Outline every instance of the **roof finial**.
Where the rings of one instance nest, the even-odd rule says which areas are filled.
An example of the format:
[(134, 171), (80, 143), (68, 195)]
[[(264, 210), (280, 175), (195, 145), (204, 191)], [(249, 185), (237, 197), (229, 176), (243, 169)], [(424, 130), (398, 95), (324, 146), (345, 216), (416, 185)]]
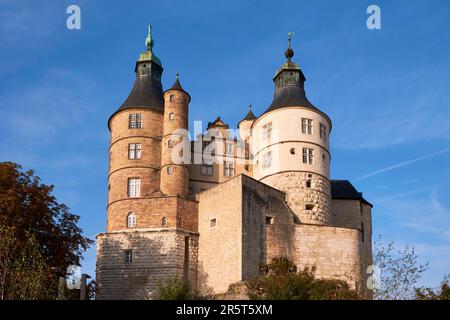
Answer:
[(179, 80), (179, 73), (177, 71), (176, 76), (176, 80)]
[(293, 32), (288, 32), (288, 48), (285, 52), (285, 56), (289, 62), (294, 55), (294, 52), (291, 47), (291, 43), (292, 37), (293, 37), (295, 33)]
[(253, 110), (252, 109), (252, 105), (250, 103), (249, 105), (249, 111)]
[(145, 41), (145, 44), (147, 48), (147, 51), (151, 51), (153, 47), (154, 43), (152, 36), (152, 26), (150, 25), (148, 25), (148, 34)]

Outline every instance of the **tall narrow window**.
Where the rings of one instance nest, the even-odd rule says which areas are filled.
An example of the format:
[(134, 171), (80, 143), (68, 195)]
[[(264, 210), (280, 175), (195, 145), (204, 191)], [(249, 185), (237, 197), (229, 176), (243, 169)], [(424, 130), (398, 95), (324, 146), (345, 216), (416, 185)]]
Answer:
[(262, 160), (262, 164), (263, 168), (267, 168), (271, 167), (272, 163), (272, 152), (270, 151), (266, 153), (263, 156)]
[(365, 235), (364, 224), (365, 223), (361, 222), (361, 228), (362, 238), (362, 242), (365, 242)]
[(140, 144), (129, 144), (128, 147), (128, 158), (132, 160), (141, 159), (141, 153), (142, 145)]
[(327, 127), (321, 123), (320, 124), (320, 136), (322, 140), (326, 141), (327, 137)]
[(226, 143), (226, 150), (225, 150), (227, 155), (232, 155), (233, 153), (233, 143)]
[(140, 193), (141, 179), (139, 178), (129, 178), (128, 181), (128, 197), (132, 198), (136, 197), (140, 197)]
[(314, 156), (313, 149), (305, 148), (303, 148), (303, 163), (308, 164), (313, 164), (313, 160)]
[(170, 102), (174, 102), (175, 100), (175, 95), (173, 94), (172, 93), (169, 97)]
[(142, 128), (142, 114), (138, 113), (136, 114), (130, 114), (129, 117), (129, 128), (134, 129), (138, 128)]
[(180, 217), (178, 219), (178, 225), (179, 227), (183, 227), (183, 219), (184, 218)]
[(272, 124), (271, 122), (263, 126), (263, 135), (262, 139), (265, 140), (270, 140), (271, 136), (272, 128)]
[(168, 175), (172, 175), (173, 173), (173, 167), (172, 166), (168, 166), (167, 169), (167, 173)]
[(302, 118), (302, 133), (305, 134), (312, 134), (313, 130), (313, 120), (311, 119), (306, 118)]
[(311, 188), (311, 179), (308, 179), (306, 182), (306, 186), (307, 188)]
[(202, 166), (201, 171), (202, 175), (208, 176), (212, 176), (213, 174), (213, 166), (211, 165), (209, 165), (205, 163), (203, 163)]
[(133, 262), (133, 251), (131, 250), (125, 250), (124, 253), (124, 257), (125, 263), (129, 264)]
[(168, 225), (168, 219), (165, 217), (163, 217), (162, 220), (162, 226), (165, 227)]
[(229, 177), (234, 176), (234, 162), (229, 162), (225, 161), (224, 164), (224, 175)]
[(127, 228), (134, 228), (136, 225), (136, 214), (134, 212), (130, 212), (127, 217)]

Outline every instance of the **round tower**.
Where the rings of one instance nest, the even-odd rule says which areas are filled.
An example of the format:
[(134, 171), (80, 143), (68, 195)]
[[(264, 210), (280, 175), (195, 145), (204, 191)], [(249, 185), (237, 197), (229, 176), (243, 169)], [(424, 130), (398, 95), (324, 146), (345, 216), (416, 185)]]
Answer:
[[(135, 66), (136, 79), (128, 97), (116, 112), (109, 118), (108, 125), (110, 131), (108, 191), (107, 226), (107, 232), (121, 230), (129, 227), (128, 222), (134, 227), (144, 227), (142, 217), (145, 198), (159, 190), (160, 182), (161, 150), (161, 139), (163, 132), (164, 105), (161, 78), (163, 69), (160, 59), (153, 54), (153, 41), (150, 28), (145, 42), (147, 50), (140, 55)], [(132, 220), (128, 221), (128, 217), (134, 214), (139, 218)]]
[(165, 195), (175, 195), (184, 197), (188, 197), (189, 181), (189, 171), (188, 164), (183, 160), (191, 155), (187, 146), (189, 145), (188, 126), (188, 117), (190, 96), (182, 87), (177, 76), (173, 86), (164, 93), (164, 103), (165, 107), (164, 118), (164, 126), (162, 142), (161, 179), (161, 192)]
[(291, 60), (294, 55), (291, 45), (291, 40), (289, 35), (289, 46), (285, 53), (286, 61), (273, 78), (275, 85), (274, 99), (271, 105), (253, 124), (252, 129), (253, 133), (252, 138), (254, 154), (253, 165), (253, 177), (286, 193), (286, 201), (298, 218), (299, 222), (312, 224), (325, 225), (331, 223), (331, 204), (329, 135), (332, 124), (329, 117), (309, 102), (305, 94), (304, 87), (305, 77), (300, 67)]

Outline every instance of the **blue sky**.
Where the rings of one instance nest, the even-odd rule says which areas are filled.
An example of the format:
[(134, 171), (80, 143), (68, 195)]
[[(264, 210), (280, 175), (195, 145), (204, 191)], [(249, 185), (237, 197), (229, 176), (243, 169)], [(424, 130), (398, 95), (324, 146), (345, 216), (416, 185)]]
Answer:
[[(0, 1), (0, 161), (14, 161), (35, 170), (45, 183), (54, 184), (56, 197), (81, 216), (81, 224), (87, 236), (92, 237), (105, 230), (109, 134), (106, 121), (127, 96), (134, 80), (134, 62), (144, 47), (147, 23), (153, 24), (154, 50), (164, 65), (163, 84), (165, 88), (172, 84), (176, 73), (180, 72), (182, 85), (192, 96), (190, 120), (210, 121), (219, 115), (233, 127), (245, 114), (250, 103), (260, 115), (270, 104), (273, 93), (272, 76), (284, 60), (287, 32), (294, 31), (295, 61), (300, 64), (307, 78), (306, 87), (308, 98), (333, 119), (332, 144), (332, 178), (350, 179), (373, 205), (374, 238), (380, 233), (385, 241), (414, 245), (422, 261), (430, 261), (430, 268), (422, 280), (423, 284), (436, 285), (450, 269), (450, 96), (448, 72), (450, 68), (450, 4), (446, 0), (386, 1), (185, 1)], [(382, 14), (382, 30), (375, 31), (366, 29), (366, 8), (371, 4), (379, 4)], [(82, 29), (69, 31), (66, 27), (66, 8), (71, 3), (81, 7)], [(94, 275), (95, 247), (85, 255), (84, 271)]]

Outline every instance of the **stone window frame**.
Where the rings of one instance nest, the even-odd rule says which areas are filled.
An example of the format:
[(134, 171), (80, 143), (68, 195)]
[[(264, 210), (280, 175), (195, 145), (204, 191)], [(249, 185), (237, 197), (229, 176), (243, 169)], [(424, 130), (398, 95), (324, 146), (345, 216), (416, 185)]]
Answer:
[(141, 159), (142, 155), (142, 144), (140, 143), (131, 143), (129, 144), (128, 145), (128, 159), (131, 160), (137, 160)]
[(127, 214), (127, 221), (126, 219), (127, 224), (127, 228), (135, 228), (136, 226), (137, 221), (137, 217), (135, 213), (135, 212), (132, 211)]
[(271, 167), (272, 165), (272, 151), (267, 151), (262, 157), (262, 167), (266, 169)]
[(303, 156), (303, 163), (306, 164), (310, 164), (310, 165), (314, 164), (314, 149), (310, 148), (303, 148), (302, 152)]
[(129, 129), (142, 129), (142, 114), (140, 113), (133, 113), (129, 114)]
[(302, 133), (305, 134), (312, 135), (313, 133), (313, 127), (314, 123), (313, 119), (305, 118), (302, 117), (301, 119)]
[(263, 125), (262, 130), (263, 128), (262, 135), (262, 140), (265, 141), (269, 141), (271, 139), (272, 133), (272, 122), (266, 123), (268, 124)]
[(234, 161), (224, 161), (224, 176), (229, 177), (233, 177), (235, 174), (235, 168)]
[[(141, 178), (139, 177), (129, 177), (128, 180), (127, 188), (127, 192), (128, 198), (138, 198), (140, 197), (141, 185)], [(134, 180), (134, 185), (133, 183)]]
[(126, 264), (130, 264), (133, 263), (133, 250), (131, 249), (128, 249), (124, 250), (124, 261)]
[(327, 126), (321, 123), (320, 124), (320, 138), (324, 141), (326, 142), (327, 136)]
[(204, 176), (213, 176), (213, 164), (208, 164), (204, 162), (203, 163), (201, 167), (201, 174)]

